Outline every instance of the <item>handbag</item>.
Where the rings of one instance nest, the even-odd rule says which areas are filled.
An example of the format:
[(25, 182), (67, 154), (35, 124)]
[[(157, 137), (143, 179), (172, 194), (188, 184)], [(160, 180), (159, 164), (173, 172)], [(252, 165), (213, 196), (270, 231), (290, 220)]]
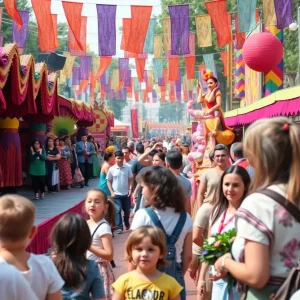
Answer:
[(81, 172), (79, 167), (77, 166), (75, 170), (75, 173), (73, 178), (73, 182), (74, 184), (82, 182), (84, 179), (84, 178)]
[[(289, 299), (296, 291), (300, 289), (300, 257), (297, 264), (289, 273), (288, 276), (284, 281), (278, 290), (274, 293), (270, 295), (270, 300), (276, 300)], [(300, 224), (300, 211), (294, 204), (290, 202), (284, 197), (278, 193), (270, 189), (266, 189), (260, 192), (260, 193), (265, 195), (272, 199), (287, 210), (291, 216), (293, 216), (296, 221)], [(242, 294), (240, 299), (247, 299), (247, 292)]]

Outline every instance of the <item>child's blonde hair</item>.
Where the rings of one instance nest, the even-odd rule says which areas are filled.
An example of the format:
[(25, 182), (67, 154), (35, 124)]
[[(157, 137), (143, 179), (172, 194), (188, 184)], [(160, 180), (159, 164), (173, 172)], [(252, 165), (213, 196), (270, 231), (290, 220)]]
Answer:
[(126, 258), (129, 262), (133, 263), (132, 253), (133, 247), (134, 247), (140, 244), (144, 238), (149, 237), (150, 237), (152, 244), (158, 247), (159, 247), (162, 258), (158, 260), (157, 265), (157, 267), (162, 267), (167, 265), (167, 263), (164, 258), (166, 254), (167, 250), (166, 238), (164, 233), (160, 228), (148, 225), (145, 225), (140, 227), (132, 232), (129, 236), (126, 242)]
[(32, 228), (34, 223), (35, 213), (35, 208), (33, 204), (29, 200), (24, 197), (17, 195), (12, 195), (8, 194), (0, 197), (0, 239), (4, 240), (15, 241), (20, 241), (25, 239), (29, 234)]

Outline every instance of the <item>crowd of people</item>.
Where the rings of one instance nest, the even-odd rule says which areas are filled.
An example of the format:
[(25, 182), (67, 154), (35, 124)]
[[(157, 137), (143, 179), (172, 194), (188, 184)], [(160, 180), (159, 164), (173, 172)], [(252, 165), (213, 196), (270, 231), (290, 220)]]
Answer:
[[(65, 214), (54, 226), (51, 237), (53, 247), (49, 257), (27, 253), (25, 249), (37, 231), (34, 225), (35, 207), (31, 201), (16, 195), (5, 195), (0, 198), (0, 291), (2, 299), (109, 299), (166, 299), (183, 300), (187, 298), (184, 277), (187, 273), (194, 281), (197, 288), (197, 300), (245, 299), (250, 300), (285, 299), (299, 299), (299, 271), (296, 267), (300, 254), (300, 211), (300, 181), (298, 177), (298, 170), (300, 163), (300, 127), (283, 117), (257, 121), (248, 128), (243, 143), (234, 143), (230, 148), (218, 143), (210, 154), (212, 167), (202, 173), (195, 199), (197, 209), (196, 214), (192, 215), (192, 167), (186, 159), (190, 146), (190, 140), (183, 143), (180, 139), (159, 137), (149, 141), (143, 139), (129, 141), (127, 145), (108, 145), (103, 154), (103, 163), (100, 171), (99, 188), (87, 192), (84, 208), (88, 220), (77, 214)], [(45, 150), (35, 141), (32, 147), (32, 158), (35, 162), (35, 185), (41, 187), (44, 183), (42, 179), (44, 169), (52, 168), (52, 174), (61, 169), (72, 169), (68, 158), (68, 141), (61, 142), (58, 149), (49, 138)], [(237, 232), (231, 250), (227, 253), (220, 253), (212, 265), (200, 261), (205, 239), (215, 246), (215, 236), (234, 230)], [(128, 272), (116, 279), (113, 272), (114, 260), (113, 234), (121, 235), (125, 231), (130, 231), (124, 250), (128, 264)], [(84, 137), (69, 149), (77, 156), (78, 166), (84, 176), (89, 172), (97, 151)], [(69, 183), (67, 176), (59, 182), (68, 187)], [(54, 186), (53, 180), (47, 189)], [(293, 271), (294, 280), (289, 279)]]

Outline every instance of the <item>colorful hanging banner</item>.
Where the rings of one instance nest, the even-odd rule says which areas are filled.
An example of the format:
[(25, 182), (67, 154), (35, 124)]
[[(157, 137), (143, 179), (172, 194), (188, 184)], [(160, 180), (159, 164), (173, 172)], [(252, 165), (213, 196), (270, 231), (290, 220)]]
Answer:
[(134, 91), (136, 92), (140, 92), (141, 90), (141, 85), (138, 78), (136, 77), (134, 77)]
[(238, 9), (238, 13), (239, 31), (240, 33), (245, 32), (249, 32), (253, 30), (256, 26), (256, 8), (257, 0), (239, 0), (237, 1)]
[(87, 24), (87, 17), (85, 16), (81, 16), (81, 21), (80, 26), (81, 26), (80, 30), (80, 34), (79, 36), (80, 42), (83, 48), (82, 50), (78, 49), (80, 48), (76, 40), (72, 31), (69, 27), (68, 38), (68, 43), (70, 51), (70, 54), (73, 56), (85, 56), (86, 54), (86, 44)]
[(119, 71), (120, 77), (120, 81), (121, 81), (125, 82), (127, 79), (129, 67), (129, 59), (127, 58), (118, 58)]
[(51, 1), (31, 0), (32, 5), (35, 15), (37, 21), (38, 33), (38, 41), (41, 52), (49, 52), (53, 51), (58, 47), (57, 36), (53, 22), (53, 19), (51, 13)]
[(133, 138), (137, 138), (139, 137), (138, 122), (138, 112), (137, 108), (132, 108), (131, 111), (131, 120), (132, 136)]
[(24, 49), (27, 38), (28, 27), (29, 19), (29, 11), (19, 11), (22, 21), (23, 24), (20, 30), (18, 25), (14, 20), (13, 23), (13, 27), (12, 32), (13, 38), (13, 42), (17, 44), (19, 49), (19, 53), (22, 54), (23, 54), (23, 49)]
[(237, 51), (235, 55), (235, 70), (234, 74), (235, 82), (234, 90), (234, 94), (236, 98), (244, 98), (245, 96), (245, 64), (242, 53), (242, 49), (241, 49)]
[[(284, 74), (284, 61), (282, 56), (282, 59), (278, 65), (264, 76), (264, 95), (267, 96), (274, 92), (283, 88)], [(281, 42), (283, 45), (283, 30), (279, 29), (275, 26), (270, 26), (265, 28), (265, 32), (269, 32), (278, 38)]]
[(98, 46), (99, 56), (112, 56), (116, 55), (116, 5), (110, 5), (96, 4), (98, 20)]
[(223, 74), (224, 76), (228, 76), (229, 75), (228, 72), (228, 58), (229, 54), (228, 51), (224, 51), (226, 52), (220, 52), (220, 54), (223, 64), (224, 70)]
[(154, 82), (154, 74), (153, 70), (148, 70), (148, 86), (152, 88), (153, 88)]
[(79, 3), (62, 1), (62, 3), (66, 18), (69, 26), (69, 30), (71, 30), (73, 35), (76, 42), (74, 45), (75, 46), (74, 50), (84, 50), (85, 45), (82, 44), (80, 39), (81, 31), (81, 18), (83, 3)]
[(264, 25), (266, 26), (275, 25), (276, 27), (277, 23), (276, 15), (275, 11), (274, 0), (263, 0), (263, 11)]
[(58, 36), (57, 25), (57, 14), (51, 14), (52, 20), (53, 29), (55, 40), (55, 44), (58, 45), (59, 45), (58, 41), (58, 37), (56, 36)]
[(132, 86), (131, 72), (132, 71), (128, 69), (127, 71), (127, 75), (124, 81), (124, 87), (129, 88), (133, 87)]
[(198, 68), (199, 72), (199, 76), (198, 79), (202, 87), (203, 91), (203, 93), (206, 93), (208, 89), (207, 83), (206, 82), (203, 78), (202, 75), (205, 70), (206, 70), (206, 66), (204, 65), (199, 65)]
[(150, 20), (149, 24), (145, 41), (143, 51), (145, 53), (149, 53), (153, 54), (154, 50), (154, 36), (156, 23), (156, 19), (150, 19)]
[(74, 66), (72, 69), (72, 86), (74, 86), (78, 85), (80, 81), (79, 77), (80, 71), (80, 67)]
[(226, 0), (219, 0), (217, 1), (205, 2), (205, 5), (208, 12), (210, 16), (216, 32), (218, 46), (221, 47), (231, 43), (231, 34), (230, 25), (228, 22), (228, 14), (226, 8)]
[(120, 49), (125, 51), (127, 47), (129, 35), (130, 35), (131, 19), (129, 18), (123, 18), (122, 21), (122, 37)]
[(17, 8), (16, 0), (4, 0), (4, 4), (7, 12), (8, 14), (17, 25), (18, 29), (20, 30), (23, 25), (22, 18)]
[(196, 25), (196, 29), (198, 45), (200, 47), (208, 47), (212, 46), (212, 42), (211, 25), (211, 19), (209, 15), (203, 15), (201, 16), (197, 16), (195, 17)]
[(70, 53), (68, 52), (63, 52), (63, 56), (67, 57), (66, 58), (66, 59), (63, 70), (61, 70), (60, 75), (60, 77), (64, 77), (64, 75), (67, 80), (67, 78), (71, 78), (72, 74), (72, 70), (75, 59), (75, 57), (70, 55)]
[(112, 81), (111, 88), (116, 92), (118, 91), (120, 83), (119, 80), (120, 82), (119, 77), (119, 71), (118, 69), (114, 69), (112, 73)]
[(186, 70), (187, 79), (194, 79), (195, 77), (195, 68), (196, 56), (185, 56), (184, 58)]
[(294, 22), (293, 13), (293, 5), (292, 0), (274, 0), (274, 6), (276, 15), (277, 23), (277, 28), (280, 29), (284, 29), (284, 28), (289, 26), (290, 24)]
[(130, 33), (126, 50), (133, 53), (140, 53), (142, 54), (149, 24), (151, 14), (152, 10), (152, 6), (135, 6), (131, 5), (131, 24)]
[[(171, 27), (171, 55), (180, 55), (180, 51), (182, 55), (190, 54), (189, 45), (189, 4), (181, 5), (168, 6), (170, 15)], [(178, 44), (180, 40), (181, 44)]]
[(80, 58), (80, 72), (79, 79), (84, 80), (90, 79), (89, 78), (90, 72), (92, 60), (92, 57), (90, 56), (83, 56), (81, 57)]
[(244, 32), (240, 32), (239, 27), (238, 15), (236, 15), (235, 18), (235, 48), (239, 50), (240, 48), (241, 50), (243, 46), (246, 38), (246, 34)]
[(163, 76), (163, 61), (162, 59), (158, 59), (154, 58), (153, 61), (153, 66), (154, 76), (157, 80), (157, 78), (162, 78)]
[(159, 35), (155, 35), (154, 38), (154, 58), (161, 58), (162, 56), (163, 46), (162, 41), (162, 37)]
[(112, 58), (113, 57), (104, 56), (102, 57), (100, 57), (100, 66), (96, 76), (96, 79), (99, 79), (109, 66), (111, 64)]
[(2, 23), (3, 11), (3, 7), (0, 7), (0, 32), (2, 28)]
[(175, 89), (177, 101), (179, 103), (181, 103), (181, 71), (179, 67), (178, 74), (178, 80), (175, 81)]
[(194, 33), (190, 33), (189, 36), (189, 46), (190, 54), (188, 55), (193, 55), (191, 56), (195, 55), (195, 35)]
[(168, 58), (169, 68), (169, 77), (168, 75), (169, 81), (174, 81), (178, 80), (178, 76), (179, 62), (179, 57), (170, 57)]
[(100, 57), (96, 56), (93, 56), (92, 59), (92, 69), (95, 75), (96, 74), (97, 74), (98, 71), (100, 66)]
[(166, 54), (167, 52), (167, 51), (171, 50), (171, 23), (170, 18), (164, 18), (163, 21), (163, 28), (164, 46), (164, 50)]
[(205, 64), (206, 68), (212, 71), (215, 77), (217, 78), (217, 70), (216, 65), (214, 59), (214, 54), (204, 54), (203, 57)]
[(139, 82), (142, 82), (144, 78), (143, 76), (145, 67), (146, 59), (137, 58), (135, 59), (136, 65), (136, 69), (138, 77)]

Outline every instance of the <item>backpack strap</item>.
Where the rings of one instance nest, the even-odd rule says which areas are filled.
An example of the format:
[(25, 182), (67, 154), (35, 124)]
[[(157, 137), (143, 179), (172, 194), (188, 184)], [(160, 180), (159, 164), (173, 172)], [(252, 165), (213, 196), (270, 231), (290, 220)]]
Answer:
[(180, 235), (186, 221), (187, 215), (186, 213), (181, 213), (178, 221), (172, 233), (168, 238), (168, 242), (173, 245), (176, 243)]
[(162, 229), (166, 236), (167, 236), (167, 235), (162, 224), (159, 219), (157, 215), (151, 207), (149, 207), (145, 208), (145, 209), (150, 218), (154, 224), (156, 226)]
[(260, 192), (260, 193), (265, 195), (272, 199), (276, 202), (282, 206), (294, 217), (296, 221), (300, 223), (300, 211), (294, 204), (289, 201), (284, 197), (278, 193), (270, 189), (266, 189)]
[(108, 222), (104, 221), (99, 224), (97, 226), (92, 235), (92, 240), (93, 238), (93, 237), (98, 229), (102, 224), (106, 223)]

